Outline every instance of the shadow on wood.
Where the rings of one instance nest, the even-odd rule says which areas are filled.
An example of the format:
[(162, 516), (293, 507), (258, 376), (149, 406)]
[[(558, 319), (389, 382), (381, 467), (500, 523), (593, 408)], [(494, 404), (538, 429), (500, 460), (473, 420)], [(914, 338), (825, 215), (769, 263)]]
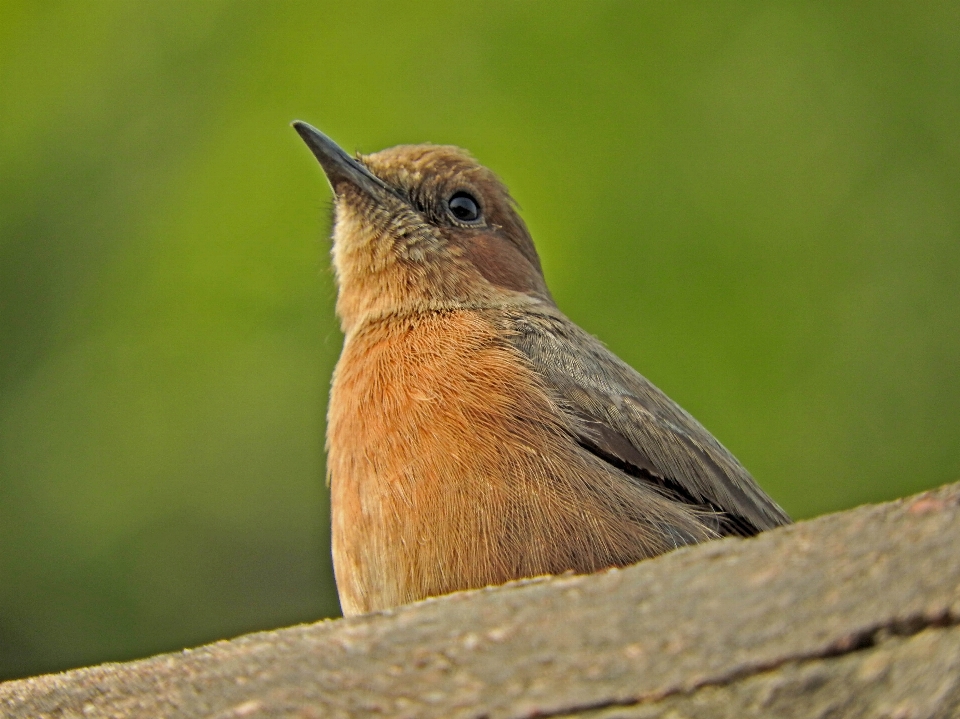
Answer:
[(187, 651), (124, 664), (111, 664), (0, 684), (0, 709), (7, 717), (217, 717), (597, 717), (882, 717), (886, 718), (960, 717), (960, 494), (960, 483), (890, 504), (863, 507), (772, 531), (750, 540), (728, 539), (685, 549), (627, 568), (594, 575), (545, 578), (430, 600), (385, 613), (255, 634)]

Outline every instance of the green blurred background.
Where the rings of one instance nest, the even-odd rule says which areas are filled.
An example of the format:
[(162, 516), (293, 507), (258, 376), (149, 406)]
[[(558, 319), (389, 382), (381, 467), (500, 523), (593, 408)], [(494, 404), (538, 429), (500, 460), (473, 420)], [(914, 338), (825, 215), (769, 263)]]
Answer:
[(903, 495), (960, 478), (960, 11), (957, 2), (768, 3), (494, 2), (409, 4), (290, 2), (53, 2), (0, 0), (0, 678), (178, 649), (214, 639), (338, 614), (329, 558), (322, 430), (328, 382), (341, 343), (328, 264), (329, 191), (316, 162), (287, 123), (307, 119), (352, 151), (423, 141), (464, 145), (505, 179), (524, 210), (559, 306), (703, 421), (795, 518)]

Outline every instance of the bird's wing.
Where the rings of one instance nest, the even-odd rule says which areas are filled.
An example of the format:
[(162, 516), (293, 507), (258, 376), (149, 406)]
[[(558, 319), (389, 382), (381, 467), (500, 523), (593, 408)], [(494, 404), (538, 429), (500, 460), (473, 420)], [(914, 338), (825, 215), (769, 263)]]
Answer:
[(571, 428), (581, 446), (641, 481), (650, 481), (690, 503), (722, 512), (722, 533), (748, 535), (791, 522), (787, 514), (764, 493), (744, 467), (706, 429), (656, 387), (596, 340), (552, 307), (542, 311), (509, 313), (506, 330), (512, 344), (527, 358), (569, 418)]

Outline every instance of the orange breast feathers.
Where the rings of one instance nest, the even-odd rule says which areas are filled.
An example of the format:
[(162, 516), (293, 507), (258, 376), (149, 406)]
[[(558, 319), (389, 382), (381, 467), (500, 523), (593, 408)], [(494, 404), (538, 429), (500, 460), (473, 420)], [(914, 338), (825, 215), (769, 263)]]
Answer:
[(457, 590), (502, 583), (510, 579), (565, 571), (590, 572), (607, 566), (627, 564), (666, 550), (664, 524), (702, 534), (702, 526), (677, 503), (670, 501), (580, 448), (568, 428), (569, 419), (525, 360), (503, 340), (494, 314), (463, 309), (371, 323), (349, 334), (334, 376), (328, 419), (328, 469), (333, 507), (332, 541), (335, 570), (344, 614), (352, 615)]

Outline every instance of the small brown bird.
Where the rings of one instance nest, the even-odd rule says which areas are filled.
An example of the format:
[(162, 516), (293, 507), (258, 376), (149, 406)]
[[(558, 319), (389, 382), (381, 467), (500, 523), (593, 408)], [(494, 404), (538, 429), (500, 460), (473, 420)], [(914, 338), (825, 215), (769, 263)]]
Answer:
[(581, 573), (630, 564), (681, 546), (727, 535), (749, 536), (791, 520), (759, 487), (737, 460), (689, 414), (559, 311), (547, 288), (534, 244), (508, 192), (495, 175), (458, 147), (426, 145), (399, 146), (354, 159), (310, 124), (293, 125), (319, 161), (336, 195), (332, 256), (338, 284), (337, 311), (346, 340), (332, 382), (327, 425), (328, 474), (332, 497), (332, 548), (337, 585), (344, 615), (355, 615), (454, 591), (569, 570)]

